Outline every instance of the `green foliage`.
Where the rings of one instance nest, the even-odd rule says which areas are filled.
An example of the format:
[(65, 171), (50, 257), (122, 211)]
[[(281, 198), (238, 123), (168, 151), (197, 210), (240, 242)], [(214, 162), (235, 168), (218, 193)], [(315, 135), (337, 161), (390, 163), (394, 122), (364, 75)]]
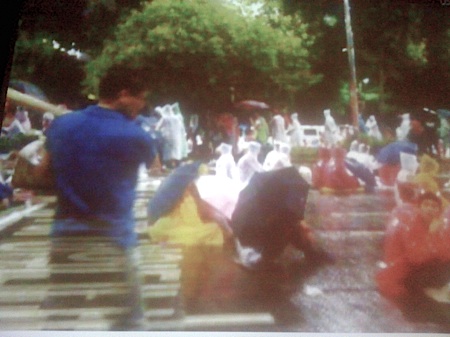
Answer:
[(426, 50), (426, 42), (423, 38), (423, 40), (419, 41), (420, 42), (408, 41), (406, 48), (406, 51), (407, 55), (411, 60), (420, 64), (425, 64), (427, 63)]
[(291, 162), (294, 164), (301, 165), (311, 165), (315, 163), (318, 159), (318, 148), (302, 147), (293, 147), (290, 154), (291, 158)]
[[(360, 142), (358, 143), (363, 143), (369, 146), (370, 146), (371, 152), (372, 153), (376, 153), (382, 148), (390, 143), (392, 143), (393, 139), (390, 139), (385, 137), (381, 140), (378, 140), (377, 138), (369, 136), (366, 134), (359, 133), (356, 139)], [(347, 147), (348, 149), (350, 144), (349, 143)]]
[(35, 135), (28, 135), (19, 133), (10, 138), (8, 137), (0, 137), (0, 153), (8, 153), (15, 150), (19, 150), (21, 149), (28, 144), (38, 139), (39, 137)]
[[(272, 100), (277, 96), (301, 90), (318, 79), (310, 70), (308, 47), (313, 43), (304, 26), (296, 27), (296, 34), (281, 28), (273, 28), (265, 17), (256, 18), (237, 15), (235, 11), (225, 7), (219, 1), (195, 0), (190, 1), (156, 0), (143, 6), (141, 10), (135, 10), (117, 26), (115, 37), (105, 43), (102, 53), (88, 65), (88, 78), (86, 83), (90, 91), (94, 91), (99, 77), (111, 64), (124, 62), (148, 69), (153, 74), (152, 81), (155, 97), (189, 101), (193, 104), (205, 103), (205, 106), (223, 106), (229, 102), (229, 87), (234, 86), (237, 98), (254, 98)], [(288, 27), (288, 22), (280, 23), (280, 27)], [(298, 32), (303, 32), (300, 38)]]
[(33, 36), (32, 35), (24, 33), (20, 35), (16, 42), (14, 54), (13, 65), (11, 72), (11, 77), (25, 79), (33, 75), (42, 64), (48, 63), (56, 52), (53, 48), (47, 33), (40, 32)]
[[(368, 102), (370, 101), (374, 101), (378, 100), (380, 96), (378, 90), (379, 92), (379, 88), (373, 85), (369, 87), (367, 86), (363, 86), (361, 82), (358, 90), (359, 100)], [(341, 82), (340, 89), (340, 93), (341, 103), (348, 105), (350, 101), (350, 94), (349, 83), (347, 82)]]
[[(54, 48), (52, 35), (45, 32), (39, 32), (34, 35), (22, 32), (16, 42), (13, 61), (10, 78), (15, 79), (28, 81), (36, 85), (42, 89), (51, 102), (57, 104), (62, 102), (69, 104), (78, 100), (82, 100), (81, 96), (81, 82), (84, 76), (83, 64), (74, 57), (70, 56), (61, 50)], [(66, 50), (70, 49), (70, 45), (66, 45)]]

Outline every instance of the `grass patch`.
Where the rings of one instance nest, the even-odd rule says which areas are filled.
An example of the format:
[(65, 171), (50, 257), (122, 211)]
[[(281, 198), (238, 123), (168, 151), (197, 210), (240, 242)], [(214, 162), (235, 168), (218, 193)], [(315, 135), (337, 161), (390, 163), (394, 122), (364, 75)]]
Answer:
[(318, 148), (302, 147), (293, 147), (291, 150), (291, 161), (293, 164), (304, 165), (309, 165), (313, 164), (317, 161), (318, 157)]

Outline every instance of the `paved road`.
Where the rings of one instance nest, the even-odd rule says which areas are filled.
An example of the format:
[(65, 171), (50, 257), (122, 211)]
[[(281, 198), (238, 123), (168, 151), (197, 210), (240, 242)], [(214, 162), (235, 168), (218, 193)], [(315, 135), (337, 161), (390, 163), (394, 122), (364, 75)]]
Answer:
[[(381, 247), (386, 219), (393, 205), (392, 191), (378, 191), (372, 195), (362, 194), (346, 196), (321, 195), (316, 191), (310, 191), (305, 218), (317, 233), (320, 244), (337, 257), (336, 264), (317, 267), (307, 265), (301, 258), (286, 272), (273, 271), (250, 273), (234, 263), (231, 249), (187, 248), (152, 243), (144, 233), (140, 233), (140, 257), (139, 265), (148, 324), (146, 330), (233, 331), (258, 331), (358, 333), (450, 333), (450, 325), (407, 320), (396, 307), (380, 296), (376, 289), (373, 277), (381, 256)], [(63, 263), (56, 264), (50, 261), (51, 246), (48, 235), (54, 208), (54, 197), (36, 199), (35, 205), (22, 213), (23, 218), (10, 217), (10, 221), (0, 225), (3, 230), (0, 239), (0, 330), (112, 330), (115, 322), (128, 310), (123, 299), (128, 289), (123, 280), (123, 266), (104, 262), (101, 257), (108, 254), (108, 247), (88, 240), (82, 243), (69, 242), (60, 254), (65, 257)], [(155, 187), (152, 180), (141, 186), (136, 206), (136, 217), (141, 229), (145, 224), (145, 206)]]

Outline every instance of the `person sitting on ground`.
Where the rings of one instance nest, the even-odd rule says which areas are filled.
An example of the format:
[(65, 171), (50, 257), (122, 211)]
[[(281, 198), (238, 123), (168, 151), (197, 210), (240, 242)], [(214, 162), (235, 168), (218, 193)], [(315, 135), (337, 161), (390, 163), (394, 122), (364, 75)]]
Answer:
[[(450, 304), (450, 293), (444, 291), (450, 282), (450, 235), (450, 226), (448, 222), (449, 211), (443, 212), (441, 197), (431, 192), (420, 193), (417, 198), (409, 185), (406, 193), (403, 193), (406, 203), (394, 209), (386, 233), (384, 245), (384, 262), (376, 277), (377, 284), (380, 291), (384, 296), (396, 302), (403, 310), (408, 311), (414, 306), (433, 303), (438, 307), (439, 302)], [(449, 311), (447, 306), (447, 320)]]
[(292, 166), (292, 165), (290, 157), (290, 152), (291, 148), (289, 144), (285, 143), (280, 143), (279, 142), (277, 151), (275, 156), (271, 156), (271, 160), (268, 164), (267, 162), (267, 158), (272, 151), (266, 156), (266, 159), (263, 165), (263, 167), (266, 171), (279, 169), (287, 167)]
[(233, 179), (237, 177), (237, 169), (236, 164), (234, 158), (232, 154), (232, 145), (224, 143), (221, 143), (217, 149), (217, 151), (221, 154), (217, 160), (215, 167), (215, 172), (217, 176)]
[(281, 143), (278, 141), (274, 141), (273, 149), (267, 153), (263, 163), (263, 169), (266, 171), (272, 170), (272, 169), (274, 165), (277, 161), (281, 153), (280, 154), (280, 149)]
[(31, 131), (32, 128), (30, 120), (28, 116), (28, 111), (26, 110), (22, 107), (17, 107), (17, 111), (16, 111), (14, 120), (11, 122), (9, 126), (5, 127), (2, 128), (2, 133), (6, 134), (8, 138), (9, 137), (12, 137), (18, 134), (25, 134)]
[(360, 191), (361, 185), (358, 179), (347, 167), (345, 161), (347, 151), (341, 147), (336, 147), (331, 149), (331, 158), (325, 165), (323, 173), (323, 185), (320, 191), (327, 193), (354, 193)]
[(240, 181), (243, 185), (247, 184), (255, 172), (259, 172), (263, 171), (262, 164), (258, 160), (258, 155), (261, 148), (261, 144), (257, 142), (251, 141), (246, 154), (243, 155), (239, 160), (237, 164), (238, 172)]

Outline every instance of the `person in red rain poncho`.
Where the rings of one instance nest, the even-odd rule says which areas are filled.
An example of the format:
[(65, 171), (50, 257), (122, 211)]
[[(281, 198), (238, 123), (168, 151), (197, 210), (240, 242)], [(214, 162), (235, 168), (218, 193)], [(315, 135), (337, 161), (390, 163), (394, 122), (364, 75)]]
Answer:
[(331, 155), (332, 159), (327, 164), (325, 170), (325, 187), (336, 190), (341, 191), (352, 191), (357, 189), (360, 185), (357, 178), (351, 174), (345, 165), (346, 150), (341, 147), (337, 147), (332, 149)]
[(450, 279), (450, 209), (443, 211), (441, 198), (432, 192), (426, 192), (419, 195), (415, 203), (412, 198), (402, 205), (395, 208), (392, 213), (390, 222), (387, 228), (384, 245), (384, 267), (376, 274), (376, 279), (379, 290), (386, 297), (400, 304), (411, 303), (411, 299), (419, 299), (427, 301), (432, 299), (438, 302), (450, 303), (449, 294), (443, 295), (441, 291), (439, 300), (429, 294), (430, 289), (436, 293), (438, 289), (443, 290), (449, 287)]
[(312, 172), (312, 186), (317, 189), (324, 187), (324, 182), (325, 168), (328, 162), (331, 158), (331, 154), (330, 149), (324, 147), (320, 147), (318, 151), (318, 155), (319, 157), (317, 162), (313, 165)]

